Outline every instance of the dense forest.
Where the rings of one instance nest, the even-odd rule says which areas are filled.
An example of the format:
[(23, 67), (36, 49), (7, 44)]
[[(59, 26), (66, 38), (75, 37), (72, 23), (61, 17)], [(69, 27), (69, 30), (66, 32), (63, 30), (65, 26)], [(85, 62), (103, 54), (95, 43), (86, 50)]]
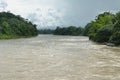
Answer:
[(38, 29), (38, 33), (41, 34), (53, 34), (54, 30), (52, 29)]
[(94, 21), (92, 21), (86, 25), (85, 30), (83, 35), (88, 36), (89, 36), (89, 39), (94, 41), (97, 42), (103, 43), (105, 42), (114, 43), (116, 45), (120, 45), (120, 12), (119, 12), (115, 14), (113, 14), (109, 12), (104, 12), (103, 14), (99, 14)]
[(84, 31), (84, 28), (80, 27), (73, 26), (65, 27), (60, 27), (58, 26), (55, 30), (49, 29), (39, 29), (38, 32), (40, 34), (48, 34), (61, 35), (65, 35), (78, 36), (83, 35)]
[(31, 22), (26, 19), (25, 19), (18, 15), (15, 15), (9, 12), (0, 12), (0, 39), (7, 39), (14, 38), (23, 37), (27, 37), (36, 36), (38, 33), (36, 27), (36, 25), (31, 23)]
[(58, 35), (68, 35), (79, 36), (83, 34), (84, 30), (82, 27), (68, 26), (70, 27), (62, 27), (64, 28), (58, 27), (56, 28), (53, 34)]

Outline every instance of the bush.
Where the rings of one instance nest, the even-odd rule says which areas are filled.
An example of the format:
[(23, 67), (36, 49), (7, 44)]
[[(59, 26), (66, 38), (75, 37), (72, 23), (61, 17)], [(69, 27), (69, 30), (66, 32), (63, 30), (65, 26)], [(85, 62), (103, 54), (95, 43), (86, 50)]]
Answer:
[(111, 35), (110, 42), (115, 44), (116, 45), (120, 45), (120, 31), (117, 31), (119, 32), (115, 32), (112, 36)]
[(89, 33), (89, 39), (95, 41), (95, 36), (96, 34), (95, 33), (91, 33), (90, 35)]
[(107, 25), (105, 26), (99, 30), (98, 31), (95, 36), (95, 41), (98, 42), (103, 43), (104, 42), (108, 42), (110, 37), (111, 37), (112, 33), (113, 33), (112, 28), (113, 30), (113, 25)]

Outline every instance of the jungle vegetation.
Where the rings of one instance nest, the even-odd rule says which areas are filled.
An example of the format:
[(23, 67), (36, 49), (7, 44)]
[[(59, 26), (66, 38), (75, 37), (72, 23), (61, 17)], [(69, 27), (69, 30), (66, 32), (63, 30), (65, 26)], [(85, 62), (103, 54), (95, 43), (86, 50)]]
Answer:
[(36, 36), (38, 34), (37, 30), (36, 25), (31, 23), (31, 22), (26, 19), (23, 18), (19, 15), (14, 15), (13, 13), (7, 12), (0, 12), (0, 39), (9, 39), (13, 38), (26, 37)]

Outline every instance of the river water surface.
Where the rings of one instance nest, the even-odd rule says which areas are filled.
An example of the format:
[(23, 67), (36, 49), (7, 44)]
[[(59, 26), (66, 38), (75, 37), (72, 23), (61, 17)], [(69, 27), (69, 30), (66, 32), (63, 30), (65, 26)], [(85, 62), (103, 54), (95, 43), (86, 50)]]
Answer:
[(100, 45), (92, 42), (86, 37), (74, 36), (63, 36), (45, 35), (41, 35), (32, 38), (18, 39), (4, 40), (0, 40), (0, 80), (120, 80), (120, 47), (109, 47), (104, 45)]

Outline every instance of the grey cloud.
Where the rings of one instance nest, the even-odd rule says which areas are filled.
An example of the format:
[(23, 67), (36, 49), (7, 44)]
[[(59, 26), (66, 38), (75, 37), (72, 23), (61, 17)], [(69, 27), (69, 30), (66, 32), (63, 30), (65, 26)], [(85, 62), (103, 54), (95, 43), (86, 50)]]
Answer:
[(36, 13), (32, 13), (28, 15), (28, 19), (33, 22), (34, 22), (38, 21), (38, 19), (36, 15), (38, 15)]
[[(86, 22), (89, 22), (91, 19), (92, 21), (95, 17), (96, 16), (100, 13), (106, 11), (115, 12), (120, 10), (120, 4), (119, 6), (120, 0), (113, 0), (115, 1), (111, 0), (65, 0), (67, 1), (63, 0), (65, 1), (61, 1), (61, 3), (64, 2), (68, 3), (67, 4), (67, 6), (63, 6), (63, 9), (65, 9), (65, 13), (64, 17), (68, 23), (68, 26), (70, 23), (70, 25), (74, 24), (72, 25), (81, 26), (79, 25), (84, 26), (88, 23)], [(61, 6), (60, 8), (62, 9)], [(72, 21), (72, 24), (71, 23)]]
[[(73, 25), (78, 26), (83, 26), (83, 27), (89, 22), (95, 18), (96, 16), (102, 12), (106, 11), (115, 12), (119, 11), (120, 9), (120, 4), (119, 6), (120, 0), (113, 0), (115, 1), (111, 0), (17, 0), (21, 3), (27, 4), (26, 5), (27, 8), (27, 5), (31, 5), (31, 9), (32, 7), (34, 12), (28, 13), (28, 18), (35, 23), (37, 23), (39, 27), (40, 26), (62, 26), (60, 25), (67, 26)], [(48, 8), (49, 6), (49, 8), (46, 12), (45, 14), (47, 14), (45, 17), (43, 13), (42, 14), (43, 10), (47, 7)], [(60, 14), (64, 14), (62, 16), (58, 15)], [(23, 11), (24, 13), (24, 8)], [(36, 7), (36, 11), (35, 9)], [(24, 15), (23, 13), (22, 15)]]
[(3, 12), (5, 10), (8, 5), (5, 1), (0, 1), (0, 8)]
[(44, 16), (44, 13), (43, 15), (40, 8), (37, 8), (35, 12), (34, 13), (30, 13), (28, 16), (29, 20), (33, 22), (38, 25), (38, 28), (42, 28), (40, 27), (45, 28), (54, 28), (59, 25), (64, 24), (62, 18), (59, 14), (60, 10), (56, 10), (49, 8), (46, 13), (47, 15), (48, 16)]

